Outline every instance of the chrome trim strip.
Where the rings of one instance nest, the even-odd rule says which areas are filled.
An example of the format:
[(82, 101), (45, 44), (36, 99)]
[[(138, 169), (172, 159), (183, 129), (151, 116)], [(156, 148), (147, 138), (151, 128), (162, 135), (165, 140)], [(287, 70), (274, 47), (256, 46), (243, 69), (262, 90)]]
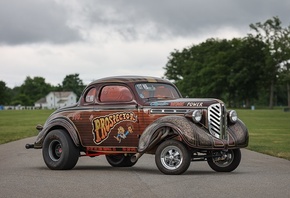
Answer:
[(153, 114), (183, 114), (189, 111), (188, 109), (150, 109), (150, 113)]

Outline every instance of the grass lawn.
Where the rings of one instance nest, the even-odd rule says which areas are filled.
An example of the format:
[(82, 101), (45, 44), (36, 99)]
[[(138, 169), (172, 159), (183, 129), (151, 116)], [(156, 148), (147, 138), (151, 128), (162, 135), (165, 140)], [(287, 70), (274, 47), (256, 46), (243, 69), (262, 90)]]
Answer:
[(0, 111), (0, 144), (6, 143), (12, 141), (18, 140), (23, 138), (28, 137), (34, 136), (38, 134), (38, 132), (35, 128), (37, 124), (44, 124), (44, 123), (47, 118), (52, 112), (51, 110), (4, 110)]
[(283, 158), (290, 160), (290, 112), (285, 112), (281, 109), (274, 110), (237, 110), (238, 114), (241, 120), (245, 123), (249, 130), (250, 138), (248, 149), (275, 156)]
[[(285, 112), (281, 109), (277, 109), (275, 110), (237, 110), (239, 118), (247, 125), (250, 135), (250, 139), (248, 149), (271, 155), (283, 158), (290, 160), (290, 112)], [(35, 136), (39, 132), (34, 128), (38, 124), (43, 124), (47, 118), (52, 112), (51, 110), (6, 110), (4, 111), (0, 111), (0, 144), (6, 143), (27, 137)]]

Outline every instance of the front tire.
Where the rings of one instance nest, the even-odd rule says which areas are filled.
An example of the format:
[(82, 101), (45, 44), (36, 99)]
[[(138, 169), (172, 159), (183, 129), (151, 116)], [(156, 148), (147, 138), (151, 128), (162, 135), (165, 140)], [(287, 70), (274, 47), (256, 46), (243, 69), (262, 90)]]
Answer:
[(209, 158), (208, 157), (207, 161), (210, 167), (214, 170), (218, 172), (230, 172), (234, 170), (239, 166), (241, 159), (241, 153), (240, 149), (232, 149), (234, 150), (222, 151), (212, 151), (209, 153), (213, 156)]
[(106, 155), (106, 158), (109, 164), (113, 167), (131, 167), (135, 165), (137, 161), (136, 162), (132, 162), (131, 160), (131, 156), (127, 155), (126, 157), (124, 154), (118, 154), (116, 155)]
[(62, 130), (54, 130), (50, 132), (49, 132), (45, 138), (44, 141), (42, 151), (44, 161), (48, 168), (52, 169), (53, 170), (68, 170), (73, 168), (76, 164), (78, 160), (79, 156), (79, 149), (76, 147), (71, 138), (66, 131)]
[(167, 140), (159, 145), (156, 151), (155, 156), (155, 161), (158, 168), (162, 173), (169, 175), (178, 175), (184, 173), (188, 168), (191, 162), (190, 153), (186, 147), (185, 148), (184, 144), (179, 141), (175, 140)]

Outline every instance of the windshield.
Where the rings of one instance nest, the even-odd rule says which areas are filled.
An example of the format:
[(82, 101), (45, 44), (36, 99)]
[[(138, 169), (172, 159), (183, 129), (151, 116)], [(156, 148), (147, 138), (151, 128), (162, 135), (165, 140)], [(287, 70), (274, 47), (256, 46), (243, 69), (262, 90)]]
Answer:
[(176, 89), (172, 85), (168, 84), (160, 83), (139, 83), (141, 84), (136, 84), (135, 87), (140, 98), (145, 99), (149, 101), (151, 99), (171, 99), (180, 98), (180, 96)]

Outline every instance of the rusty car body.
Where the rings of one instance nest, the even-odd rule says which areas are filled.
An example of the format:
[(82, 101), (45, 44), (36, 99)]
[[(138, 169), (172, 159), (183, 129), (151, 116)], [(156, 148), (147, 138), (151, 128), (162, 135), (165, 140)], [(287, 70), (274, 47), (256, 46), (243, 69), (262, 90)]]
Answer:
[(159, 170), (165, 174), (181, 174), (185, 172), (192, 161), (206, 161), (214, 171), (227, 172), (235, 170), (239, 165), (241, 158), (240, 148), (247, 147), (249, 138), (247, 128), (237, 116), (236, 111), (226, 109), (225, 105), (221, 100), (208, 98), (183, 98), (175, 85), (167, 80), (153, 77), (135, 76), (120, 76), (104, 78), (94, 81), (85, 88), (79, 100), (75, 105), (62, 108), (52, 113), (43, 126), (38, 124), (39, 133), (34, 144), (27, 144), (26, 148), (42, 149), (43, 160), (50, 169), (72, 169), (76, 164), (80, 156), (94, 156), (105, 155), (109, 165), (116, 167), (132, 167), (143, 154), (155, 154), (155, 161)]

